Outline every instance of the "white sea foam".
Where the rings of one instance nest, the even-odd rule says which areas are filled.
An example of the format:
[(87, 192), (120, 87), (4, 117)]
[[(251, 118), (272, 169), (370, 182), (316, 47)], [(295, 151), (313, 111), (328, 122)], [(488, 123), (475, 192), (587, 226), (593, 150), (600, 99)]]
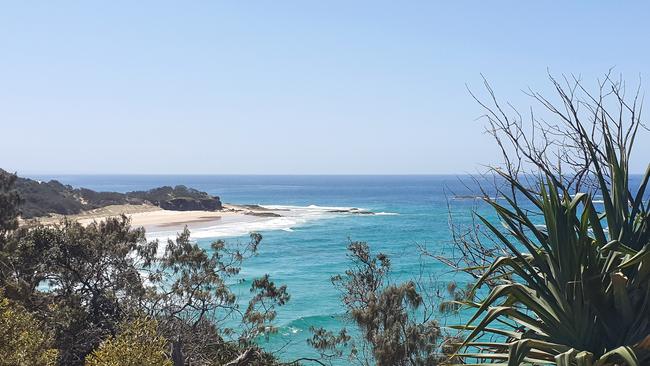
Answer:
[[(238, 216), (226, 216), (221, 219), (217, 225), (195, 228), (191, 230), (192, 239), (215, 238), (243, 236), (253, 232), (280, 230), (292, 232), (295, 227), (318, 220), (336, 217), (347, 214), (353, 214), (357, 211), (366, 211), (362, 209), (353, 207), (321, 206), (314, 205), (304, 206), (280, 205), (264, 205), (263, 208), (273, 211), (283, 216), (279, 217), (268, 217), (248, 216), (244, 215)], [(175, 238), (178, 230), (174, 230), (156, 230), (147, 232), (147, 238), (151, 240), (156, 239), (165, 240), (169, 238)], [(393, 213), (378, 213), (384, 215)]]
[(374, 215), (381, 216), (395, 216), (399, 215), (399, 213), (391, 212), (376, 212), (378, 213), (374, 213)]
[(287, 327), (286, 331), (281, 333), (285, 336), (287, 336), (291, 334), (296, 334), (300, 332), (301, 332), (301, 330), (295, 327), (290, 326), (288, 327)]

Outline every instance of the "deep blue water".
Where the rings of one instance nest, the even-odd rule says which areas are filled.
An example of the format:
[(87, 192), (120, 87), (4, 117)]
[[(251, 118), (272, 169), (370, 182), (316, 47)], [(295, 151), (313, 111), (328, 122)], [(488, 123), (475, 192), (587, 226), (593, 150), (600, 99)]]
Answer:
[[(290, 228), (294, 231), (262, 231), (263, 239), (258, 256), (244, 263), (242, 275), (248, 279), (268, 273), (276, 283), (287, 285), (292, 298), (287, 305), (278, 309), (277, 324), (280, 328), (280, 332), (262, 343), (270, 351), (282, 349), (283, 358), (289, 359), (310, 354), (310, 349), (306, 343), (310, 326), (324, 326), (335, 330), (345, 324), (344, 311), (339, 300), (339, 293), (330, 282), (330, 276), (344, 272), (347, 267), (346, 247), (350, 240), (368, 242), (374, 252), (384, 252), (392, 258), (393, 282), (416, 277), (421, 271), (433, 275), (443, 284), (454, 276), (446, 266), (433, 260), (422, 260), (417, 245), (426, 245), (430, 250), (446, 254), (450, 247), (451, 234), (449, 227), (448, 202), (457, 221), (468, 224), (471, 210), (478, 202), (471, 199), (448, 200), (454, 196), (471, 194), (466, 185), (472, 186), (469, 177), (447, 176), (172, 176), (119, 176), (114, 175), (92, 176), (67, 175), (33, 177), (39, 179), (56, 179), (66, 184), (102, 191), (117, 191), (122, 192), (152, 188), (157, 186), (182, 184), (220, 196), (223, 202), (252, 204), (341, 206), (362, 208), (378, 212), (393, 213), (397, 215), (345, 215), (313, 221)], [(247, 296), (247, 288), (243, 285), (235, 288), (243, 297)], [(210, 239), (200, 239), (200, 244), (208, 247)], [(246, 240), (246, 237), (231, 237), (229, 241)]]

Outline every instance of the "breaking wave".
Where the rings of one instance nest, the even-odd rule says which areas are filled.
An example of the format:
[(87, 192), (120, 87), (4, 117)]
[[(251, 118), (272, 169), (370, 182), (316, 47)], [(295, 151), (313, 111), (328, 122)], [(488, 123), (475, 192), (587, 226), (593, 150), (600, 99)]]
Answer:
[[(195, 228), (191, 230), (192, 239), (218, 238), (243, 236), (253, 232), (281, 230), (288, 232), (292, 232), (294, 228), (314, 221), (348, 215), (362, 214), (383, 216), (398, 215), (392, 212), (380, 212), (376, 213), (360, 208), (354, 207), (309, 205), (305, 206), (281, 205), (259, 205), (265, 209), (278, 213), (282, 217), (260, 217), (243, 215), (231, 216), (224, 216), (217, 225)], [(172, 230), (157, 230), (147, 232), (147, 238), (151, 240), (156, 239), (162, 240), (176, 237), (178, 229)]]

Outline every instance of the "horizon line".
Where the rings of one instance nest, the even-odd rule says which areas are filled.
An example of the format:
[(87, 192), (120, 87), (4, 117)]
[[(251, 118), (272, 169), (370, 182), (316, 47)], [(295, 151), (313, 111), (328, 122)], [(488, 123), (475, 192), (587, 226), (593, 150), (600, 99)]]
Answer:
[[(10, 173), (15, 174), (20, 177), (35, 176), (316, 176), (403, 176), (446, 176), (475, 175), (489, 172), (479, 172), (433, 173), (24, 173), (7, 171)], [(645, 172), (630, 172), (629, 175), (643, 175)], [(530, 175), (530, 173), (523, 175)]]
[(14, 172), (8, 171), (19, 176), (79, 176), (418, 176), (455, 175), (464, 175), (477, 174), (468, 172), (446, 173), (52, 173), (32, 172), (28, 173)]

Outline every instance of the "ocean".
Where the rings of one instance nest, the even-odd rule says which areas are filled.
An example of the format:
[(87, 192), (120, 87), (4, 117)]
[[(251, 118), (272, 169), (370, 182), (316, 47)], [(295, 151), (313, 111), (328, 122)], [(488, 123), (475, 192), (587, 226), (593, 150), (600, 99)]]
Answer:
[[(454, 274), (446, 265), (420, 255), (419, 247), (424, 246), (437, 254), (449, 254), (451, 239), (448, 210), (454, 211), (454, 220), (461, 225), (471, 225), (471, 210), (476, 207), (485, 212), (488, 218), (494, 219), (493, 213), (473, 198), (476, 189), (469, 176), (438, 175), (426, 176), (272, 176), (104, 175), (75, 175), (55, 176), (30, 176), (42, 180), (56, 179), (65, 184), (101, 191), (114, 191), (123, 192), (147, 189), (160, 186), (181, 184), (217, 195), (226, 203), (284, 206), (292, 211), (292, 217), (278, 218), (252, 228), (235, 227), (204, 232), (197, 240), (200, 245), (208, 248), (211, 241), (217, 238), (225, 238), (229, 242), (246, 241), (248, 229), (253, 229), (264, 235), (258, 255), (245, 262), (241, 275), (248, 280), (268, 273), (276, 284), (286, 284), (292, 297), (286, 306), (278, 308), (277, 324), (279, 332), (259, 342), (264, 348), (277, 353), (284, 361), (315, 354), (305, 340), (311, 336), (309, 327), (324, 327), (335, 331), (348, 324), (340, 301), (340, 294), (330, 281), (331, 276), (344, 273), (349, 264), (346, 247), (352, 241), (366, 241), (375, 253), (383, 252), (391, 258), (392, 268), (391, 281), (398, 282), (417, 277), (423, 273), (435, 279), (434, 285), (443, 288), (450, 279), (462, 283), (463, 277)], [(330, 208), (348, 208), (352, 207), (372, 211), (376, 215), (332, 214)], [(234, 285), (234, 289), (243, 299), (248, 296), (248, 284)]]

